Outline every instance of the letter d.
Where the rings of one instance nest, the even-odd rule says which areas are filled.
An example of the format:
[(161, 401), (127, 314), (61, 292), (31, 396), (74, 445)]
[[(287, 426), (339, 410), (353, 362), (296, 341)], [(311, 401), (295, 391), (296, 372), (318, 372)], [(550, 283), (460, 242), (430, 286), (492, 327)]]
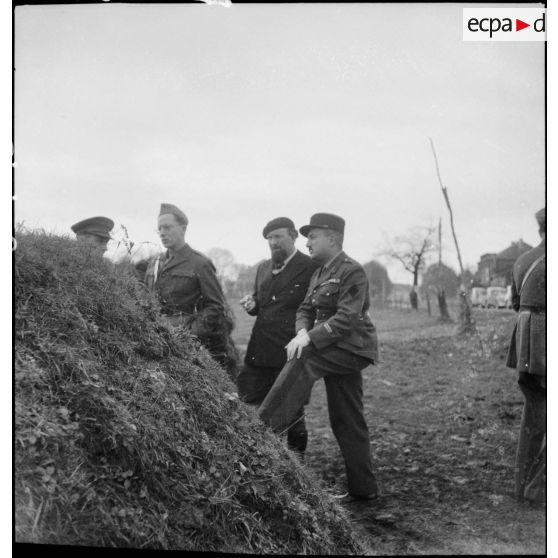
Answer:
[[(534, 22), (533, 27), (536, 32), (545, 32), (545, 13), (543, 13), (541, 18), (536, 19)], [(540, 25), (541, 23), (540, 28), (539, 27), (539, 23)]]

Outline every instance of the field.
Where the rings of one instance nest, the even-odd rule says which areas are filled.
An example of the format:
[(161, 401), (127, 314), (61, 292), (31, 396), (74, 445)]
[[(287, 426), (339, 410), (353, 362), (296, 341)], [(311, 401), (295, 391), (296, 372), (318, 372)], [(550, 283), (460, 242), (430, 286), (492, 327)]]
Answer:
[[(513, 311), (474, 309), (473, 314), (478, 330), (477, 334), (463, 338), (456, 336), (456, 324), (443, 325), (424, 311), (373, 311), (372, 316), (378, 331), (381, 363), (364, 371), (365, 412), (370, 432), (373, 461), (382, 492), (381, 499), (372, 505), (346, 504), (347, 508), (370, 553), (381, 555), (414, 554), (539, 554), (545, 552), (545, 508), (515, 502), (513, 498), (513, 466), (522, 406), (522, 397), (513, 371), (505, 367), (507, 344), (515, 320)], [(307, 412), (309, 442), (305, 463), (332, 488), (345, 489), (344, 464), (329, 425), (324, 385), (320, 380), (315, 386)], [(242, 353), (254, 322), (233, 303), (237, 316), (236, 340)]]

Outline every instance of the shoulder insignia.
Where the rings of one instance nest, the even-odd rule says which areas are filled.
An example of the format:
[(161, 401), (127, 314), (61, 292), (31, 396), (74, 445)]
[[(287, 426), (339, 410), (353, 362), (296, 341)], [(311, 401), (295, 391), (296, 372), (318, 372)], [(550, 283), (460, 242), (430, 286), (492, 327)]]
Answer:
[(340, 278), (331, 278), (320, 284), (317, 286), (324, 286), (331, 283), (338, 284), (341, 282)]
[(333, 331), (329, 323), (325, 322), (324, 323), (324, 327), (329, 334), (332, 335), (333, 335)]

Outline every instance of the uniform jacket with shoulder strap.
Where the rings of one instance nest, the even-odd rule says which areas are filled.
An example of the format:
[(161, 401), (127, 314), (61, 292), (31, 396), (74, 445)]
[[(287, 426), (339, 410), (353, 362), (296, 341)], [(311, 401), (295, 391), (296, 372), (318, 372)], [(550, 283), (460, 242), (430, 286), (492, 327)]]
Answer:
[(295, 335), (295, 322), (296, 310), (304, 298), (312, 275), (317, 266), (310, 258), (297, 250), (295, 254), (282, 271), (276, 275), (272, 275), (273, 263), (271, 259), (261, 263), (257, 270), (253, 295), (257, 306), (249, 314), (257, 316), (248, 345), (245, 360), (247, 364), (254, 366), (280, 368), (286, 363), (286, 353), (285, 346)]
[(378, 356), (376, 328), (372, 323), (368, 312), (370, 304), (368, 279), (362, 266), (342, 251), (320, 275), (320, 269), (316, 271), (312, 277), (306, 297), (297, 312), (296, 332), (303, 328), (307, 330), (312, 343), (318, 350), (331, 346), (335, 346), (375, 362)]
[[(538, 246), (521, 255), (516, 261), (513, 266), (512, 287), (512, 306), (517, 312), (521, 307), (542, 310), (546, 310), (546, 262), (543, 257), (546, 253), (546, 241), (542, 240)], [(542, 258), (532, 270), (531, 266), (540, 258)]]
[(215, 267), (209, 258), (194, 250), (187, 244), (174, 254), (169, 262), (164, 254), (150, 261), (145, 274), (144, 282), (150, 290), (157, 292), (161, 305), (161, 309), (164, 314), (178, 318), (180, 323), (190, 328), (193, 333), (201, 337), (216, 334), (225, 312), (225, 302), (222, 289), (216, 275)]

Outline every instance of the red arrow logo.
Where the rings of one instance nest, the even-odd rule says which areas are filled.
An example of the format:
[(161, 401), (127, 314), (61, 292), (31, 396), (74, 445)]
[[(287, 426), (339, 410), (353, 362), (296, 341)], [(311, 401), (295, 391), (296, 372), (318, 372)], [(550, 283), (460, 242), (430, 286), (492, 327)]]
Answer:
[(526, 27), (530, 27), (530, 24), (526, 23), (525, 22), (521, 20), (516, 18), (516, 31), (519, 31), (526, 28)]

